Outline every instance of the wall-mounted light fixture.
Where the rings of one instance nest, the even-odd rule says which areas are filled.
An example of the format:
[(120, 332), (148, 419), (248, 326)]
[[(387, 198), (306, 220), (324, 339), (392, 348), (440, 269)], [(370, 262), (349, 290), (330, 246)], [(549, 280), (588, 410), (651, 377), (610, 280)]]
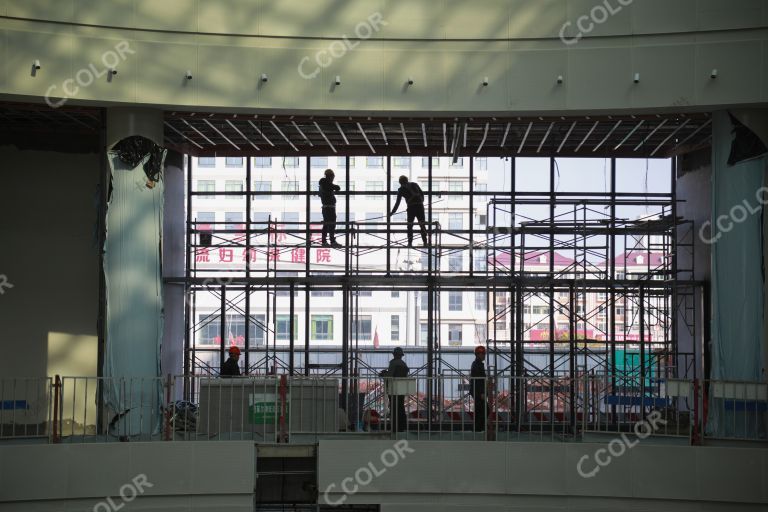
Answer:
[(634, 76), (633, 81), (636, 85), (637, 84), (640, 82), (640, 73), (635, 73)]

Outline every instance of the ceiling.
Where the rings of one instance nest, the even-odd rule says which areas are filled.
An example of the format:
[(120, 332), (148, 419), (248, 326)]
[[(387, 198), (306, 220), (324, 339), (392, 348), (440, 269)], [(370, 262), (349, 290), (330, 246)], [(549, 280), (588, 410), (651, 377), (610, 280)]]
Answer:
[[(315, 156), (343, 155), (454, 156), (530, 156), (663, 158), (707, 147), (711, 141), (711, 116), (706, 113), (687, 114), (617, 115), (554, 117), (363, 117), (267, 115), (166, 111), (165, 116), (165, 145), (171, 149), (197, 156)], [(98, 150), (105, 117), (104, 108), (67, 106), (55, 109), (40, 104), (0, 103), (0, 144), (12, 144), (21, 148), (48, 149), (64, 151)]]

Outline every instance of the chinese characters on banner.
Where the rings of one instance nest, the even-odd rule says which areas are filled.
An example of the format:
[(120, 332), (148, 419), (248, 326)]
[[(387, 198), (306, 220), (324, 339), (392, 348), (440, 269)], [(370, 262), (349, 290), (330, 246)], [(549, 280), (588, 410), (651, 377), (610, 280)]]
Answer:
[[(294, 244), (289, 243), (288, 235), (283, 229), (270, 226), (268, 234), (271, 247), (267, 248), (251, 248), (247, 251), (241, 247), (198, 247), (195, 252), (195, 263), (230, 264), (238, 262), (271, 262), (306, 263), (308, 257), (310, 263), (343, 264), (344, 259), (343, 255), (326, 248), (318, 248), (312, 247), (309, 251), (304, 247), (298, 247)], [(313, 246), (320, 245), (322, 224), (311, 224), (310, 229), (310, 241)], [(245, 240), (245, 236), (235, 236), (231, 241), (242, 244)]]
[[(238, 248), (224, 247), (220, 248), (198, 247), (195, 253), (195, 263), (230, 264), (237, 261), (244, 262), (248, 259), (252, 263), (257, 262), (274, 261), (290, 263), (307, 263), (307, 248), (272, 248), (268, 250), (251, 248), (249, 258), (245, 248)], [(337, 251), (326, 248), (311, 248), (309, 252), (309, 263), (343, 264), (343, 255)]]

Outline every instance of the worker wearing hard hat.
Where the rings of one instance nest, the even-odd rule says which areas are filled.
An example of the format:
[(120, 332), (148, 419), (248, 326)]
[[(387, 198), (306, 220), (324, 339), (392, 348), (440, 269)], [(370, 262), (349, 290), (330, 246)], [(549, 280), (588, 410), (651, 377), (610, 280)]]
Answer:
[[(405, 396), (392, 394), (389, 398), (390, 400), (390, 414), (393, 419), (393, 425), (398, 432), (406, 431), (407, 425), (407, 418), (404, 404)], [(384, 370), (380, 375), (386, 378), (398, 378), (407, 377), (409, 373), (409, 369), (407, 365), (403, 360), (404, 352), (402, 348), (396, 347), (393, 351), (393, 358), (390, 362), (387, 370)]]
[(470, 376), (471, 378), (470, 389), (470, 393), (474, 400), (475, 405), (474, 416), (474, 429), (478, 432), (485, 431), (486, 427), (487, 410), (486, 403), (486, 374), (484, 362), (486, 351), (485, 346), (479, 346), (475, 348), (475, 359), (472, 364)]
[(225, 362), (221, 368), (220, 377), (231, 377), (240, 376), (241, 374), (238, 362), (240, 355), (240, 349), (234, 345), (229, 348), (229, 358)]

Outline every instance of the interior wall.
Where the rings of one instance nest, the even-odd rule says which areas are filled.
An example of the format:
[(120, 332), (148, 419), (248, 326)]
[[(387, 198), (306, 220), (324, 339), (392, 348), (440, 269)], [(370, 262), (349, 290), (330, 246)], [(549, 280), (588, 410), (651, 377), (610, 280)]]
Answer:
[(97, 226), (99, 167), (99, 156), (95, 154), (66, 154), (50, 152), (20, 151), (11, 147), (0, 147), (0, 276), (5, 276), (12, 288), (3, 287), (0, 296), (0, 374), (2, 378), (25, 377), (40, 377), (53, 374), (87, 376), (96, 374), (97, 360), (98, 271)]

